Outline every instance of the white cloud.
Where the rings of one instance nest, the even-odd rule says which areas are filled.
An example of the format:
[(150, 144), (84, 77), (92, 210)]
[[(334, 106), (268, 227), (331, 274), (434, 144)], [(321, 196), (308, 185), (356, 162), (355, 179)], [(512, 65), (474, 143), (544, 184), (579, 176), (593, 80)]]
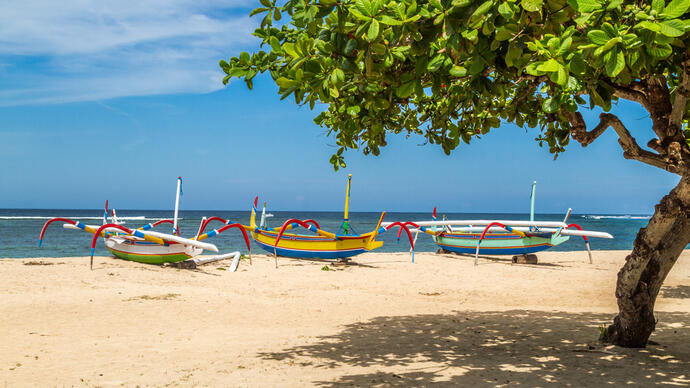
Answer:
[(0, 86), (0, 106), (97, 100), (126, 96), (177, 93), (206, 93), (221, 88), (222, 73), (218, 66), (218, 61), (257, 43), (251, 34), (259, 20), (249, 20), (247, 9), (257, 3), (251, 0), (199, 1), (174, 0), (126, 1), (111, 1), (81, 0), (62, 2), (52, 0), (34, 1), (9, 1), (4, 4), (0, 13)]

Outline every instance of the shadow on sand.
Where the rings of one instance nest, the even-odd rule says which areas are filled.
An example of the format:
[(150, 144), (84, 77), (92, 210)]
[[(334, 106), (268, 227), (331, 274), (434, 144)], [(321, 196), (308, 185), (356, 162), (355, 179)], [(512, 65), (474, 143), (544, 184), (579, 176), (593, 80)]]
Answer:
[(316, 343), (292, 348), (279, 352), (259, 354), (262, 358), (310, 367), (344, 369), (334, 381), (313, 381), (315, 385), (326, 387), (359, 386), (502, 386), (506, 385), (537, 386), (592, 386), (621, 385), (646, 386), (667, 384), (685, 386), (690, 385), (690, 313), (660, 313), (656, 332), (651, 336), (655, 344), (641, 350), (600, 345), (597, 341), (600, 326), (609, 324), (612, 317), (607, 314), (582, 314), (529, 311), (507, 311), (502, 312), (459, 312), (455, 314), (379, 317), (367, 322), (348, 325), (335, 335), (318, 338)]

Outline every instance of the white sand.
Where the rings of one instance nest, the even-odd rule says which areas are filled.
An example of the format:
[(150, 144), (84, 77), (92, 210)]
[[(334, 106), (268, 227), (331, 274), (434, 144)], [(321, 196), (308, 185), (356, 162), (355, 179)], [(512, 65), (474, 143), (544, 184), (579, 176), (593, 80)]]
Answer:
[[(671, 272), (656, 305), (659, 322), (651, 340), (658, 342), (641, 351), (597, 344), (598, 326), (608, 324), (617, 310), (614, 295), (616, 276), (627, 251), (594, 251), (595, 265), (587, 264), (586, 252), (547, 252), (539, 255), (540, 265), (515, 265), (505, 260), (482, 260), (476, 268), (470, 258), (451, 255), (417, 254), (413, 265), (406, 254), (373, 253), (356, 257), (358, 265), (323, 272), (324, 263), (281, 259), (277, 270), (269, 256), (255, 256), (252, 267), (244, 260), (235, 274), (225, 269), (231, 262), (211, 264), (194, 271), (146, 265), (104, 257), (97, 258), (92, 272), (87, 258), (33, 259), (3, 259), (0, 264), (0, 387), (51, 386), (371, 386), (409, 385), (418, 386), (488, 385), (556, 386), (600, 386), (613, 383), (646, 386), (658, 384), (690, 385), (690, 251), (685, 252)], [(37, 260), (53, 265), (24, 265)]]

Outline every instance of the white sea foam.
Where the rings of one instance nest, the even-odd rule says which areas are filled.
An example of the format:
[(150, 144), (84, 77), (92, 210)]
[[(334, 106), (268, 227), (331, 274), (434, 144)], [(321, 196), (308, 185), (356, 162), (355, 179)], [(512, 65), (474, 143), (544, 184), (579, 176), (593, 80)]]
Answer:
[(621, 215), (583, 215), (582, 217), (586, 219), (592, 219), (596, 220), (605, 219), (615, 219), (628, 220), (641, 219), (641, 220), (645, 219), (649, 219), (652, 217), (650, 216), (643, 216)]
[[(56, 217), (54, 216), (0, 216), (0, 220), (47, 220)], [(160, 220), (165, 218), (151, 218), (144, 216), (117, 216), (118, 220)], [(102, 216), (98, 217), (90, 216), (59, 216), (59, 217), (71, 219), (76, 220), (101, 220), (104, 218)], [(182, 220), (182, 218), (178, 218), (178, 220)]]

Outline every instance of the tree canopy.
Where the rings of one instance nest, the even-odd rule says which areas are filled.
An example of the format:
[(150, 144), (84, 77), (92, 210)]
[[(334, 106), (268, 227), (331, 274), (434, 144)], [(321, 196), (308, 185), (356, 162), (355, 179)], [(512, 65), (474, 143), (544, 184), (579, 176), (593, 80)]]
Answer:
[[(245, 52), (219, 63), (226, 74), (224, 84), (232, 77), (243, 78), (250, 89), (256, 74), (269, 71), (283, 99), (292, 95), (298, 104), (307, 104), (313, 109), (318, 102), (328, 105), (313, 121), (329, 130), (340, 148), (331, 160), (336, 169), (344, 166), (343, 151), (351, 148), (378, 155), (388, 133), (420, 134), (449, 154), (462, 141), (466, 143), (505, 122), (541, 129), (536, 140), (556, 155), (564, 150), (571, 136), (586, 146), (611, 125), (618, 134), (625, 156), (683, 175), (688, 172), (690, 158), (687, 99), (690, 92), (688, 77), (688, 40), (690, 0), (655, 1), (588, 0), (288, 0), (276, 5), (276, 0), (261, 0), (261, 6), (250, 13), (264, 17), (254, 34), (262, 40), (262, 50), (250, 54)], [(651, 113), (655, 135), (648, 145), (657, 152), (642, 149), (619, 120), (611, 114), (602, 115), (600, 125), (588, 132), (578, 109), (598, 107), (608, 112), (620, 97), (638, 102)], [(655, 115), (665, 118), (657, 123)]]

